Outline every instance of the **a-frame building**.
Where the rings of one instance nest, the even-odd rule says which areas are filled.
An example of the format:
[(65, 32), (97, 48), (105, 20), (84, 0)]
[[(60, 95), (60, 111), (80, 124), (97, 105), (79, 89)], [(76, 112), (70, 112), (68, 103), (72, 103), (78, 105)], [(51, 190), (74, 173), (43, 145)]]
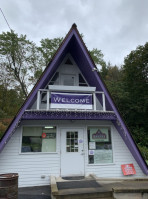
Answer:
[(7, 173), (14, 172), (19, 173), (19, 186), (33, 186), (49, 184), (51, 175), (58, 176), (86, 176), (90, 174), (94, 174), (99, 177), (110, 178), (116, 178), (125, 177), (122, 172), (121, 165), (128, 164), (133, 164), (137, 173), (130, 176), (138, 178), (141, 177), (148, 178), (148, 168), (127, 128), (116, 107), (108, 91), (96, 69), (96, 67), (79, 33), (75, 24), (71, 28), (64, 40), (51, 61), (45, 70), (23, 105), (5, 133), (0, 143), (0, 173)]

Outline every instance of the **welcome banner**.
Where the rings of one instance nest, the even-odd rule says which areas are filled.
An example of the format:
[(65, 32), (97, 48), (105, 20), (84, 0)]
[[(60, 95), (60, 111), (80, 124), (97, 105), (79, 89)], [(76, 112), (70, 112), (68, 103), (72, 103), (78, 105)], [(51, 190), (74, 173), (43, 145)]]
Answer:
[(92, 94), (83, 94), (67, 93), (63, 93), (51, 92), (51, 108), (60, 108), (77, 109), (91, 109), (93, 108), (92, 103)]

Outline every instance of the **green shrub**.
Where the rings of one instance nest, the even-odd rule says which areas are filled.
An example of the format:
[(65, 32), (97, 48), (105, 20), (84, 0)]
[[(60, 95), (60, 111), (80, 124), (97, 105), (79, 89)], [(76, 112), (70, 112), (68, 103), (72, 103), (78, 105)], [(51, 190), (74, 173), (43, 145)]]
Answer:
[(148, 148), (146, 146), (142, 146), (138, 145), (138, 147), (141, 152), (144, 159), (145, 159), (147, 163), (148, 165)]

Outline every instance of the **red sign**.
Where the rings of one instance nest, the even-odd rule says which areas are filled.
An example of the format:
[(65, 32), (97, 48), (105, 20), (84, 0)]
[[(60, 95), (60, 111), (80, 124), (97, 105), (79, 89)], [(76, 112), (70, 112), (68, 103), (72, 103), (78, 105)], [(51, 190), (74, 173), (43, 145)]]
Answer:
[(42, 133), (42, 138), (46, 138), (46, 133)]
[(124, 175), (132, 175), (136, 174), (136, 171), (133, 164), (124, 164), (126, 165), (121, 165), (122, 171)]

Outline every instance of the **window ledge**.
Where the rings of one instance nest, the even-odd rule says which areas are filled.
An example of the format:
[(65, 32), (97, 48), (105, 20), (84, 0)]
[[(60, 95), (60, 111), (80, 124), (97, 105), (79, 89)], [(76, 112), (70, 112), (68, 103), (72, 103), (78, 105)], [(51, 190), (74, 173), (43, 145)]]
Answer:
[(87, 164), (87, 166), (106, 166), (115, 165), (115, 163), (103, 163), (99, 164)]
[(57, 152), (23, 152), (25, 153), (20, 152), (19, 155), (36, 155), (49, 154), (60, 154)]

